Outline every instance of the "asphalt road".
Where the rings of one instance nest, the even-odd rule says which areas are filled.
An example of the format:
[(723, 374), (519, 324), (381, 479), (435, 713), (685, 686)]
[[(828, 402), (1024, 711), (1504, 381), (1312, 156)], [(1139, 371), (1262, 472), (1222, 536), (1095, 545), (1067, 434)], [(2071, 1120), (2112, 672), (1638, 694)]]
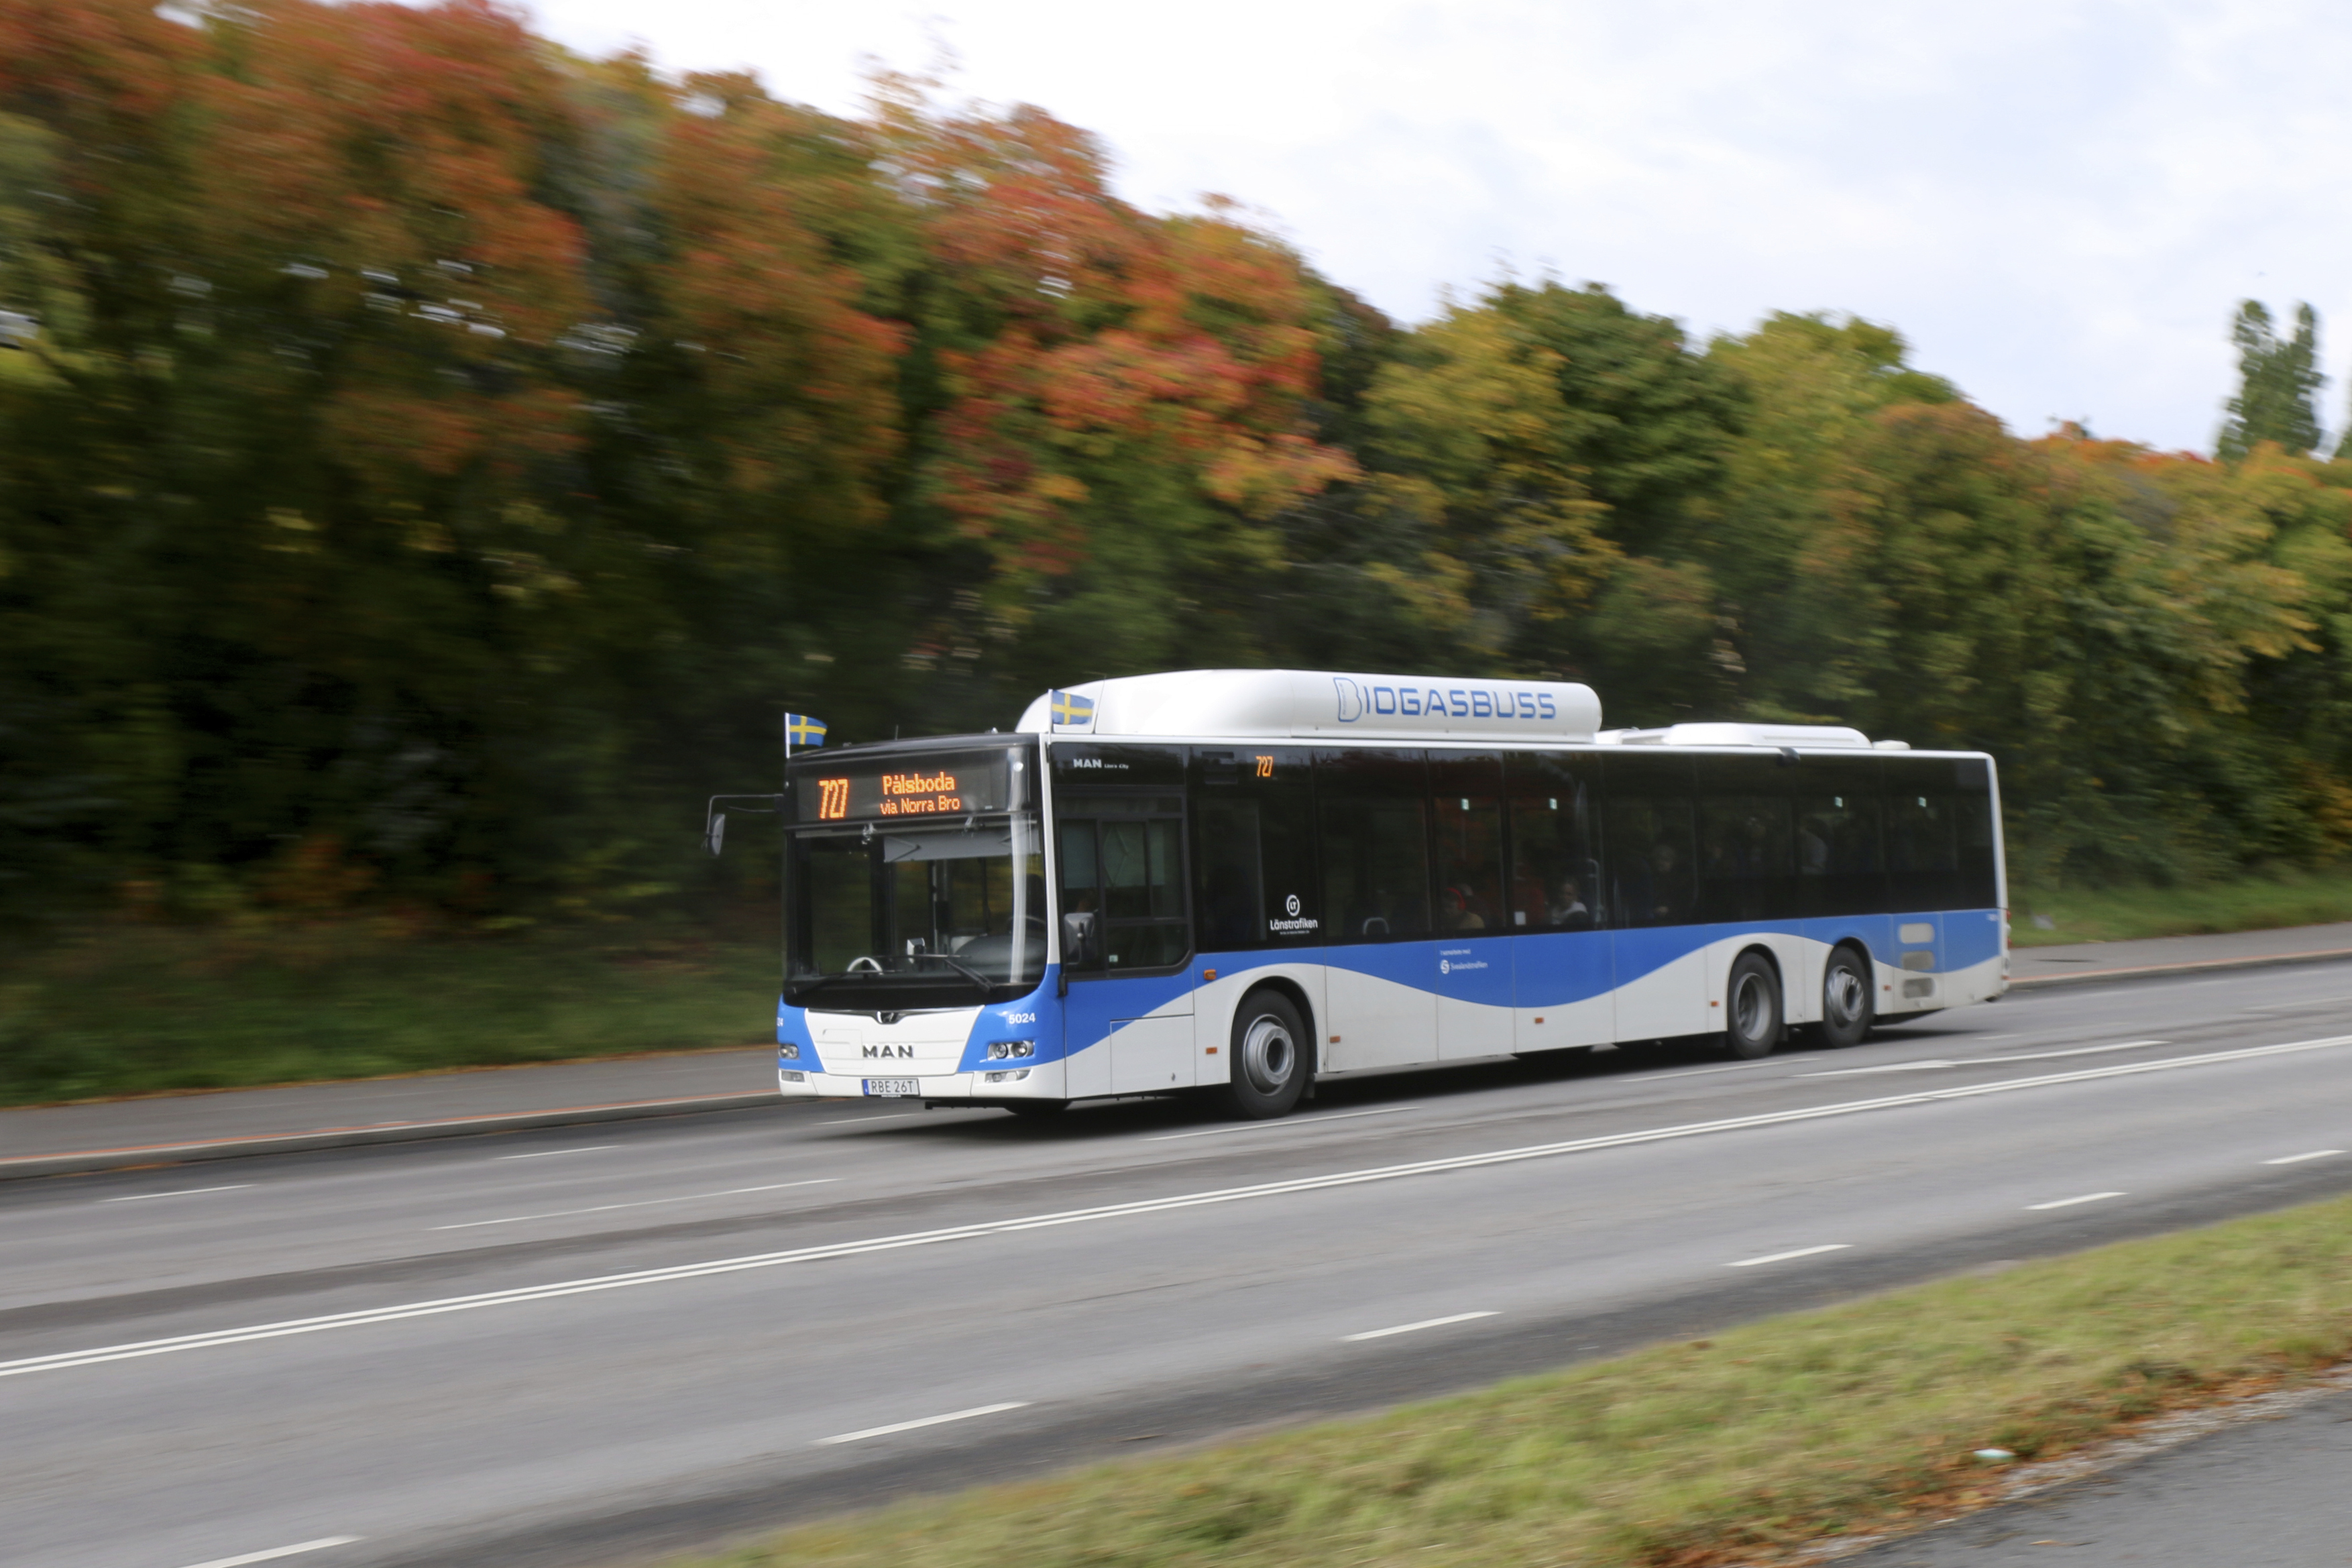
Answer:
[(1738, 1063), (1622, 1053), (1334, 1084), (1292, 1121), (1233, 1125), (1191, 1105), (1138, 1102), (1077, 1110), (1058, 1121), (838, 1103), (7, 1184), (0, 1195), (0, 1554), (21, 1568), (173, 1568), (268, 1559), (331, 1568), (448, 1563), (566, 1565), (620, 1562), (912, 1490), (1017, 1475), (1305, 1415), (1361, 1409), (1916, 1279), (2352, 1190), (2352, 964), (2326, 964), (2053, 990), (1886, 1031), (1864, 1047)]
[(2126, 1467), (1839, 1560), (1841, 1568), (2048, 1568), (2058, 1563), (2191, 1568), (2331, 1568), (2352, 1561), (2352, 1494), (2343, 1483), (2352, 1472), (2352, 1396), (2338, 1394), (2273, 1419), (2240, 1426)]

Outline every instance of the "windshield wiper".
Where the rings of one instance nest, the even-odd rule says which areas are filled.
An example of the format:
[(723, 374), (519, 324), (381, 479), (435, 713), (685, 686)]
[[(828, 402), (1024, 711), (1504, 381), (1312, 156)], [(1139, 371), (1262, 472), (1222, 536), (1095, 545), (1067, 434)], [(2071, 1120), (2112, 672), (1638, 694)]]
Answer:
[(933, 952), (923, 952), (911, 955), (919, 961), (928, 959), (946, 964), (981, 987), (984, 993), (992, 991), (995, 982), (949, 954)]
[(830, 984), (846, 980), (876, 976), (879, 972), (853, 971), (824, 974), (808, 980), (788, 983), (787, 989), (801, 996)]
[[(902, 973), (876, 970), (853, 970), (824, 974), (804, 981), (792, 983), (787, 988), (793, 996), (803, 997), (829, 985), (854, 981), (885, 982), (907, 977)], [(929, 959), (944, 963), (987, 993), (992, 991), (996, 984), (985, 975), (947, 954), (925, 952), (910, 955), (917, 960)]]

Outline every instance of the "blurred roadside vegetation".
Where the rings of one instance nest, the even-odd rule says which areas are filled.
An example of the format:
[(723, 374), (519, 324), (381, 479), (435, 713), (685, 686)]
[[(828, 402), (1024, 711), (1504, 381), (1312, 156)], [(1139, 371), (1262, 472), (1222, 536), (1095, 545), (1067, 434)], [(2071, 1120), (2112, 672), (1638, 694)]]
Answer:
[(372, 919), (293, 926), (116, 926), (51, 942), (0, 964), (0, 1105), (394, 1075), (657, 1051), (772, 1045), (777, 960), (773, 943), (712, 942), (695, 928), (663, 922), (485, 936), (420, 933)]
[[(2011, 942), (2018, 947), (2260, 930), (2352, 921), (2352, 869), (2327, 868), (2306, 871), (2284, 868), (2221, 881), (2178, 883), (2163, 888), (2084, 888), (2012, 890)], [(2035, 917), (2050, 921), (2045, 929)]]
[(2313, 457), (2311, 321), (2283, 341), (2252, 305), (2234, 327), (2246, 374), (2215, 461), (2064, 429), (2021, 438), (1911, 359), (1895, 331), (1853, 319), (1786, 314), (1705, 343), (1592, 284), (1506, 278), (1402, 329), (1230, 204), (1155, 216), (1111, 195), (1103, 147), (1041, 110), (952, 104), (932, 82), (887, 76), (852, 119), (774, 100), (745, 75), (665, 77), (644, 57), (571, 58), (496, 5), (0, 0), (0, 925), (46, 940), (117, 917), (227, 931), (240, 921), (480, 933), (618, 930), (773, 896), (772, 858), (694, 853), (702, 797), (773, 780), (782, 710), (822, 714), (841, 741), (1006, 724), (1045, 687), (1155, 668), (1277, 664), (1560, 677), (1592, 682), (1615, 724), (1711, 717), (1843, 721), (1916, 743), (1985, 747), (2001, 759), (2015, 874), (2052, 890), (2225, 881), (2253, 867), (2335, 865), (2352, 841), (2352, 462)]

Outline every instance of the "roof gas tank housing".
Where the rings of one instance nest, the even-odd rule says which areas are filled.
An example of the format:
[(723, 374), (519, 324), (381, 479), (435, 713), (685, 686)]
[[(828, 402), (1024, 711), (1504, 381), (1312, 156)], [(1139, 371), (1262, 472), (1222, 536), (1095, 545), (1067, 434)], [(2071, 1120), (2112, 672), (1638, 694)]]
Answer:
[(1498, 739), (1591, 741), (1599, 729), (1601, 710), (1597, 693), (1582, 684), (1479, 678), (1433, 677), (1276, 669), (1185, 670), (1099, 680), (1039, 697), (1024, 713), (1019, 730), (1035, 733), (1169, 737), (1193, 735), (1242, 738)]

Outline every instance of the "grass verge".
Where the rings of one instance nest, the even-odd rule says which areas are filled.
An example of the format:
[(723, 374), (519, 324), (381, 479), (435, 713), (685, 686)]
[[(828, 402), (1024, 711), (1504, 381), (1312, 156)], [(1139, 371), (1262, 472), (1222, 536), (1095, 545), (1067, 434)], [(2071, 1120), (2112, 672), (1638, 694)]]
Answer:
[(351, 1078), (772, 1041), (776, 959), (772, 949), (608, 930), (482, 939), (397, 939), (353, 922), (237, 933), (160, 927), (113, 928), (40, 949), (0, 967), (0, 1105)]
[(1780, 1548), (1893, 1523), (1913, 1510), (1964, 1504), (1994, 1476), (1971, 1455), (1985, 1447), (2045, 1458), (2164, 1410), (2301, 1378), (2352, 1354), (2352, 1200), (2339, 1200), (1808, 1312), (1365, 1419), (880, 1510), (796, 1531), (702, 1565), (709, 1568), (1166, 1568), (1264, 1563), (1293, 1568), (1427, 1568), (1448, 1564), (1700, 1565), (1769, 1557)]
[[(2024, 888), (2012, 890), (2011, 941), (2017, 947), (2257, 930), (2352, 921), (2352, 870), (2331, 869), (2155, 888), (2053, 892)], [(2051, 921), (2051, 929), (2041, 929), (2032, 919), (2037, 914)]]

